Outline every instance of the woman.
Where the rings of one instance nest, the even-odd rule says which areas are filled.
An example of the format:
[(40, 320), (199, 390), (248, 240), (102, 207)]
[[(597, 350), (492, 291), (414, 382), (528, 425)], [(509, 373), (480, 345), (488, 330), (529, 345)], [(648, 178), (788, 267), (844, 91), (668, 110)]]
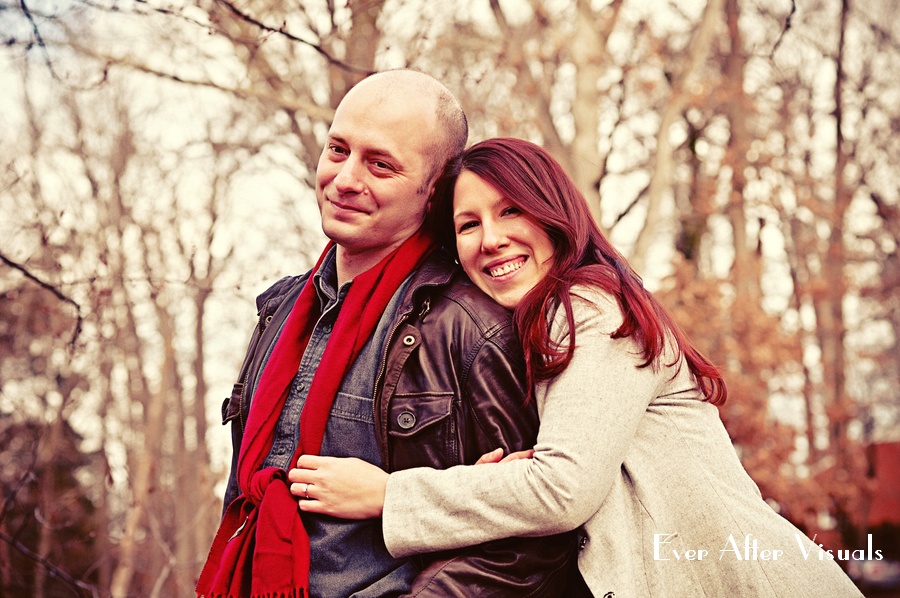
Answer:
[(452, 170), (448, 189), (435, 207), (454, 236), (460, 265), (479, 288), (514, 313), (542, 423), (532, 459), (507, 459), (498, 464), (444, 470), (414, 469), (389, 474), (358, 460), (302, 457), (290, 476), (301, 510), (351, 518), (382, 517), (386, 545), (395, 556), (460, 547), (511, 536), (554, 534), (581, 526), (583, 537), (578, 566), (584, 581), (594, 596), (831, 596), (862, 596), (828, 555), (768, 506), (740, 463), (714, 406), (726, 399), (726, 387), (717, 369), (700, 354), (595, 225), (584, 199), (558, 164), (538, 146), (516, 139), (493, 139), (470, 147)]

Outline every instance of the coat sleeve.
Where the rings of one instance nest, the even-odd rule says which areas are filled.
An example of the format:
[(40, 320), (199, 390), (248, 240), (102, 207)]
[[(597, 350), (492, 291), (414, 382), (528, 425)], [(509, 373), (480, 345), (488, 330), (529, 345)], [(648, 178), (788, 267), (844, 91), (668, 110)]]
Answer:
[[(384, 507), (384, 537), (389, 551), (397, 557), (428, 550), (442, 550), (512, 536), (530, 536), (559, 533), (579, 527), (598, 510), (617, 476), (644, 412), (665, 381), (667, 373), (635, 366), (641, 362), (636, 345), (629, 339), (612, 339), (610, 335), (621, 322), (621, 312), (611, 299), (601, 295), (588, 302), (574, 299), (576, 322), (576, 348), (570, 365), (561, 375), (536, 390), (541, 422), (533, 459), (471, 467), (460, 466), (441, 471), (419, 468), (394, 473), (389, 477)], [(553, 331), (560, 329), (558, 319)]]
[[(574, 570), (577, 557), (577, 534), (568, 531), (545, 537), (505, 537), (501, 535), (492, 541), (447, 552), (426, 554), (415, 558), (423, 571), (414, 582), (409, 595), (423, 597), (484, 596), (516, 598), (530, 596), (564, 596), (569, 573)], [(525, 405), (521, 363), (516, 361), (517, 351), (510, 352), (501, 344), (487, 342), (478, 349), (466, 376), (462, 400), (467, 403), (468, 428), (473, 430), (462, 449), (462, 460), (471, 464), (485, 452), (501, 446), (509, 452), (533, 447), (538, 420), (534, 405)], [(471, 488), (472, 495), (478, 495), (477, 489)]]

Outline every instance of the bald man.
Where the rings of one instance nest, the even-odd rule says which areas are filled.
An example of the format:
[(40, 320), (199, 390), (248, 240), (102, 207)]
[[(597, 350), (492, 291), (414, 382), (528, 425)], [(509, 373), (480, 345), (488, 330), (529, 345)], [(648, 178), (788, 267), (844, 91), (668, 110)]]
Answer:
[[(470, 463), (499, 446), (509, 452), (533, 447), (539, 424), (534, 403), (525, 404), (524, 363), (508, 313), (471, 284), (423, 226), (437, 181), (446, 164), (464, 149), (469, 130), (459, 102), (439, 81), (416, 71), (399, 70), (374, 74), (350, 89), (338, 107), (316, 170), (316, 192), (324, 232), (331, 241), (311, 272), (281, 280), (257, 299), (260, 316), (235, 391), (223, 407), (224, 422), (232, 422), (234, 453), (222, 524), (197, 588), (198, 595), (274, 595), (331, 597), (432, 596), (559, 596), (575, 550), (574, 533), (539, 539), (513, 538), (447, 554), (396, 560), (385, 548), (379, 519), (350, 521), (299, 511), (285, 474), (302, 454), (360, 458), (390, 471), (422, 466), (443, 468)], [(316, 494), (313, 484), (294, 485), (301, 501)]]

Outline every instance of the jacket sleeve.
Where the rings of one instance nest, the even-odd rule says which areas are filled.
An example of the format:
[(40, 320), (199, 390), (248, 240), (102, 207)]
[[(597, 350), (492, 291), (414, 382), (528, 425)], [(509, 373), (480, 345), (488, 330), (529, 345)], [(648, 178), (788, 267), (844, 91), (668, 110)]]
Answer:
[[(275, 339), (274, 333), (287, 313), (279, 312), (286, 299), (299, 292), (310, 273), (300, 276), (284, 277), (256, 298), (258, 321), (252, 332), (248, 346), (238, 377), (231, 394), (222, 404), (222, 422), (224, 426), (231, 421), (232, 451), (232, 460), (223, 503), (223, 515), (228, 506), (240, 493), (236, 477), (237, 463), (242, 440), (244, 423), (248, 412), (252, 392), (251, 379), (257, 375), (263, 364), (262, 353)], [(272, 331), (265, 333), (268, 326), (276, 316), (279, 316)], [(292, 303), (288, 302), (288, 312)]]
[(261, 332), (261, 327), (259, 323), (253, 330), (246, 354), (237, 381), (233, 387), (231, 395), (225, 400), (222, 406), (222, 422), (224, 426), (231, 421), (232, 457), (223, 503), (223, 515), (228, 506), (240, 493), (237, 481), (237, 465), (243, 432), (243, 419), (240, 412), (247, 407), (243, 404), (245, 395), (246, 381), (249, 368), (254, 359)]
[[(537, 596), (563, 596), (569, 573), (573, 571), (577, 557), (577, 540), (575, 531), (568, 531), (547, 537), (510, 537), (448, 552), (427, 554), (416, 558), (422, 570), (413, 585), (410, 595), (422, 597), (485, 596), (515, 598)], [(466, 360), (471, 366), (464, 375), (461, 398), (466, 404), (464, 411), (468, 420), (464, 425), (469, 431), (462, 440), (461, 461), (470, 464), (484, 453), (501, 446), (507, 452), (529, 449), (534, 446), (538, 423), (537, 412), (533, 402), (526, 405), (522, 366), (518, 346), (490, 340), (476, 349), (474, 358)], [(476, 497), (479, 492), (477, 487), (462, 490)]]

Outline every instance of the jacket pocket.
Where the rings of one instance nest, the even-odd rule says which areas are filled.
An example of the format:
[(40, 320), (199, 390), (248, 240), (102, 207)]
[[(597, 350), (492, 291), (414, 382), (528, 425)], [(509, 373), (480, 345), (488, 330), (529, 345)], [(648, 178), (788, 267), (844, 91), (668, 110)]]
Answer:
[(231, 396), (225, 399), (222, 405), (222, 424), (224, 425), (238, 417), (241, 406), (241, 401), (243, 394), (244, 385), (242, 383), (238, 383), (233, 386), (233, 388)]
[(459, 443), (457, 437), (457, 423), (453, 411), (456, 396), (452, 393), (425, 393), (397, 394), (392, 397), (389, 413), (388, 426), (391, 448), (391, 470), (397, 470), (418, 467), (430, 467), (445, 468), (459, 463)]

